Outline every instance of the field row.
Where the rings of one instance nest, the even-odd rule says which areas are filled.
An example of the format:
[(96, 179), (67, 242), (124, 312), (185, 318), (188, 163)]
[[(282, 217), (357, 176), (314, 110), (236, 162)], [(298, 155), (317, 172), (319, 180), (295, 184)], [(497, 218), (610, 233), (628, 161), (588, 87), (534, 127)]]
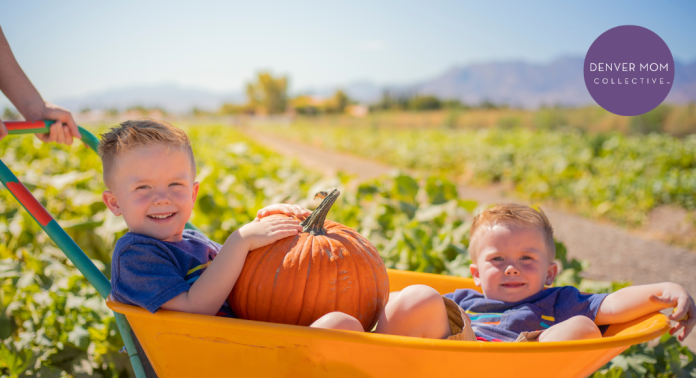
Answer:
[(274, 134), (333, 150), (354, 153), (399, 167), (427, 172), (438, 172), (452, 179), (465, 179), (480, 183), (503, 182), (513, 184), (520, 196), (533, 200), (551, 200), (569, 205), (581, 213), (592, 216), (604, 216), (618, 222), (634, 226), (644, 224), (648, 211), (661, 204), (674, 204), (689, 210), (696, 210), (696, 138), (679, 139), (664, 135), (628, 136), (620, 134), (587, 134), (571, 129), (558, 131), (517, 128), (494, 128), (475, 130), (366, 128), (310, 124), (295, 124), (291, 127), (269, 127)]

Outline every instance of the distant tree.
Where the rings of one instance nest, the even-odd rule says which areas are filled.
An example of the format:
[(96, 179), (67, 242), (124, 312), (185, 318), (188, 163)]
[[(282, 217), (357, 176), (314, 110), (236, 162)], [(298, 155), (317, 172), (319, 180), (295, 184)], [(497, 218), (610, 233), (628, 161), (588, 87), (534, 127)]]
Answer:
[(408, 109), (408, 104), (413, 95), (406, 93), (402, 93), (394, 95), (388, 90), (384, 90), (382, 96), (381, 100), (377, 103), (370, 106), (370, 111), (393, 110), (404, 110)]
[(224, 103), (218, 111), (219, 114), (224, 115), (252, 114), (254, 113), (254, 108), (248, 104), (244, 104)]
[(310, 95), (299, 95), (289, 101), (290, 106), (294, 109), (297, 114), (308, 115), (314, 115), (319, 113), (324, 110), (317, 105)]
[(2, 120), (11, 121), (19, 120), (20, 119), (20, 115), (9, 107), (5, 107), (3, 113)]
[(392, 98), (390, 93), (387, 89), (382, 92), (382, 96), (380, 100), (376, 103), (370, 105), (370, 111), (372, 112), (384, 110), (389, 109), (389, 108), (392, 103)]
[[(160, 107), (147, 107), (143, 105), (137, 105), (129, 107), (125, 111), (138, 113), (141, 117), (156, 117), (165, 116), (169, 114), (164, 108)], [(159, 114), (153, 114), (157, 112)]]
[(149, 111), (145, 106), (141, 105), (134, 105), (136, 106), (132, 106), (126, 109), (129, 112), (135, 112), (143, 116), (147, 116), (149, 113)]
[(442, 103), (442, 107), (446, 109), (454, 109), (465, 110), (470, 109), (470, 106), (462, 102), (458, 99), (449, 99), (447, 100), (443, 100)]
[(157, 106), (158, 107), (153, 107), (149, 109), (149, 112), (157, 112), (164, 116), (168, 115), (168, 113), (164, 108)]
[(408, 104), (408, 109), (416, 111), (435, 110), (442, 108), (442, 103), (437, 97), (430, 95), (424, 96), (416, 96), (409, 99)]
[(256, 82), (247, 83), (246, 88), (246, 92), (248, 99), (248, 104), (260, 113), (271, 114), (276, 114), (285, 112), (287, 105), (287, 90), (288, 82), (287, 77), (273, 77), (269, 72), (261, 72), (257, 74)]
[(350, 98), (341, 90), (337, 90), (332, 98), (326, 101), (326, 111), (330, 113), (344, 113), (347, 107), (351, 102)]
[(199, 107), (194, 106), (191, 111), (192, 116), (196, 117), (200, 117), (207, 116), (210, 114), (209, 112), (198, 108)]
[(119, 110), (116, 108), (109, 108), (105, 110), (105, 114), (110, 117), (115, 117), (119, 115)]
[(89, 113), (91, 110), (92, 109), (88, 106), (86, 106), (80, 109), (80, 113), (85, 114), (85, 113)]
[(498, 107), (495, 103), (487, 99), (484, 99), (479, 105), (478, 107), (481, 109), (497, 109)]
[(333, 98), (333, 105), (335, 106), (335, 110), (339, 113), (341, 113), (345, 112), (346, 107), (350, 104), (351, 101), (347, 94), (341, 90), (337, 90)]

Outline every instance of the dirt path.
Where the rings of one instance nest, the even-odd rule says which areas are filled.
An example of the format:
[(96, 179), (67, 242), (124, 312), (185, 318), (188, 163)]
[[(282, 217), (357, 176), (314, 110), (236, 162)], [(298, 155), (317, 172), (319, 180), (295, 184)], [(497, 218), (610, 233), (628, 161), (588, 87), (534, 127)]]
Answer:
[[(649, 240), (633, 234), (615, 225), (602, 223), (550, 208), (546, 206), (545, 211), (554, 227), (556, 238), (566, 244), (571, 257), (588, 261), (591, 265), (586, 271), (586, 277), (594, 279), (631, 281), (635, 284), (643, 284), (670, 281), (683, 285), (692, 295), (696, 295), (696, 253), (657, 241)], [(370, 179), (392, 172), (395, 168), (371, 160), (347, 154), (329, 151), (250, 130), (246, 133), (255, 140), (279, 153), (295, 158), (304, 165), (329, 175), (335, 174), (339, 170), (356, 176), (360, 179)], [(508, 201), (525, 202), (518, 199), (502, 196), (499, 191), (461, 186), (458, 190), (461, 197), (476, 200), (483, 204)], [(692, 350), (696, 350), (696, 335), (691, 335), (686, 344)]]

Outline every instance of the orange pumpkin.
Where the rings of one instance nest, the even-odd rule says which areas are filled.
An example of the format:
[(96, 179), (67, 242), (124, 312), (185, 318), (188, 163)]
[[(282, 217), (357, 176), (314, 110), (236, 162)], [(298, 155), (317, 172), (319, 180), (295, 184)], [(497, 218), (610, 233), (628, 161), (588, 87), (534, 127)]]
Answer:
[(249, 252), (239, 278), (229, 297), (229, 302), (237, 316), (245, 319), (307, 326), (325, 314), (335, 311), (340, 311), (353, 316), (360, 321), (365, 330), (372, 330), (388, 299), (389, 285), (384, 263), (373, 245), (353, 229), (332, 221), (325, 220), (327, 213), (341, 192), (334, 189), (324, 199), (317, 209), (300, 224), (305, 228), (298, 235), (280, 240), (272, 244)]

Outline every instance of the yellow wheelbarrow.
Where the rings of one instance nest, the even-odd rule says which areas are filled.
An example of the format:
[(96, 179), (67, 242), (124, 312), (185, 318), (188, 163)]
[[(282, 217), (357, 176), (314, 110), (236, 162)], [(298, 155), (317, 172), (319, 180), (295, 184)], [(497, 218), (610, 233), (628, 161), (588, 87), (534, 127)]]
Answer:
[[(421, 377), (442, 374), (452, 374), (481, 377), (586, 377), (631, 345), (657, 338), (669, 329), (670, 324), (665, 315), (655, 313), (627, 323), (611, 325), (602, 339), (548, 343), (494, 343), (441, 340), (320, 329), (174, 312), (162, 310), (152, 314), (141, 308), (119, 303), (107, 298), (111, 290), (110, 283), (0, 159), (0, 180), (107, 301), (107, 305), (115, 312), (117, 323), (138, 378), (146, 376), (130, 332), (130, 324), (159, 377), (222, 377), (227, 376), (302, 377)], [(444, 294), (459, 288), (477, 289), (471, 279), (429, 274), (389, 270), (390, 290), (395, 291), (414, 284), (426, 284)], [(40, 122), (6, 122), (10, 134), (48, 132), (50, 121)], [(99, 139), (80, 127), (84, 143), (95, 150)]]
[[(657, 338), (669, 329), (670, 323), (666, 317), (658, 312), (628, 323), (611, 325), (602, 339), (551, 343), (489, 343), (426, 339), (346, 331), (337, 331), (236, 319), (230, 319), (160, 310), (155, 315), (139, 307), (127, 305), (108, 299), (107, 304), (111, 309), (126, 316), (159, 377), (218, 377), (222, 376), (287, 377), (421, 377), (453, 374), (476, 377), (587, 377), (631, 345)], [(413, 284), (423, 284), (433, 287), (443, 294), (462, 288), (477, 289), (471, 279), (431, 274), (389, 270), (390, 290), (395, 291)]]

